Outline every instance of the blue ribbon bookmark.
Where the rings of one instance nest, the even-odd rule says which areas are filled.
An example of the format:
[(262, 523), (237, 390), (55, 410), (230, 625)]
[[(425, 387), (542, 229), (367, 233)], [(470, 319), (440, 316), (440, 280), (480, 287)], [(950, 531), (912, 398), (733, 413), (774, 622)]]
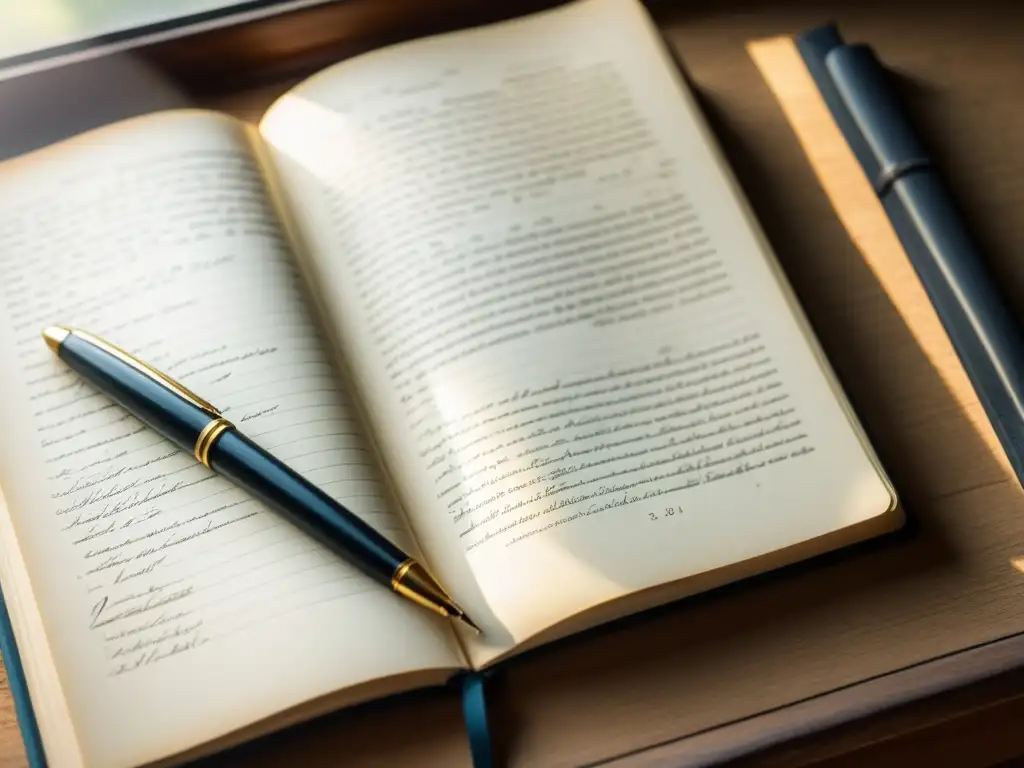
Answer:
[(495, 768), (495, 750), (489, 722), (485, 693), (485, 680), (490, 676), (490, 672), (467, 672), (461, 679), (462, 709), (474, 768)]
[(7, 674), (8, 682), (28, 761), (29, 768), (47, 768), (46, 758), (28, 690), (27, 683), (15, 640), (11, 621), (1, 592), (0, 595), (0, 649)]

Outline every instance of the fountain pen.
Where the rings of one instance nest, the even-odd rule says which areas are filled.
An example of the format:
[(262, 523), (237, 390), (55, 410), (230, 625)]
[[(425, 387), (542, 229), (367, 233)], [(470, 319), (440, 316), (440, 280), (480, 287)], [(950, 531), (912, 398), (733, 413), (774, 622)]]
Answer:
[(108, 342), (82, 330), (60, 327), (47, 327), (42, 335), (53, 352), (68, 366), (123, 408), (180, 448), (193, 454), (197, 461), (247, 491), (373, 579), (392, 588), (398, 594), (442, 616), (459, 620), (479, 633), (479, 629), (421, 564), (413, 559), (345, 507), (239, 432), (216, 408), (164, 374)]

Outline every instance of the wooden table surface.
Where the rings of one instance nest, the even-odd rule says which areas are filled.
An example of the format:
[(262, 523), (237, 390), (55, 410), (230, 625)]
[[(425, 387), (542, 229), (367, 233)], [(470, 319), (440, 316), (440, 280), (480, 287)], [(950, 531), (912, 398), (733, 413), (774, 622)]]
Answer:
[[(1024, 674), (1012, 670), (1024, 647), (1024, 609), (1024, 503), (1024, 499), (952, 349), (881, 211), (782, 41), (750, 45), (836, 19), (848, 39), (869, 41), (898, 75), (901, 92), (1019, 317), (1024, 316), (1024, 51), (1022, 10), (964, 3), (920, 12), (917, 3), (781, 2), (654, 2), (652, 8), (690, 77), (723, 147), (812, 323), (907, 504), (912, 523), (902, 535), (703, 596), (517, 660), (495, 682), (491, 696), (507, 757), (514, 765), (681, 765), (733, 759), (744, 765), (992, 765), (1024, 753)], [(66, 133), (130, 113), (190, 102), (216, 106), (252, 119), (300, 73), (284, 69), (261, 81), (229, 79), (213, 87), (183, 82), (161, 70), (163, 55), (83, 64), (72, 73), (40, 75), (31, 89), (0, 86), (0, 110), (21, 128), (0, 133), (0, 156)], [(406, 764), (467, 765), (468, 757), (456, 696), (440, 690), (332, 715), (218, 757), (210, 766), (338, 765)], [(306, 21), (280, 23), (244, 38), (247, 45), (288, 52), (305, 33), (320, 41), (347, 36), (311, 14)], [(91, 93), (79, 93), (63, 111), (40, 96), (48, 87), (65, 94), (68, 76), (110, 105), (110, 85), (94, 85), (113, 70), (119, 74), (120, 101), (104, 113)], [(0, 690), (0, 767), (25, 764), (9, 698)], [(969, 674), (983, 679), (952, 693), (923, 696)], [(390, 1), (341, 3), (369, 19)], [(426, 6), (394, 1), (390, 19)], [(837, 723), (820, 734), (802, 735), (814, 724)], [(911, 688), (923, 700), (900, 704)], [(400, 718), (410, 725), (397, 733), (391, 725)], [(340, 55), (325, 43), (316, 53)], [(441, 6), (483, 6), (454, 0)], [(873, 713), (887, 699), (894, 708)]]

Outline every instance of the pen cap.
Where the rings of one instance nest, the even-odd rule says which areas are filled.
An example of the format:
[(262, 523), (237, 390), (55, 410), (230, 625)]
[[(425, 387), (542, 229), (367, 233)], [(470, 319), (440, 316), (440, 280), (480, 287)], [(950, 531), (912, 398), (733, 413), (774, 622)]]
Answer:
[(838, 93), (864, 141), (851, 144), (863, 168), (879, 194), (883, 194), (895, 178), (908, 171), (928, 166), (927, 155), (906, 119), (889, 80), (889, 76), (869, 46), (859, 44), (839, 46), (826, 55), (826, 65)]
[(78, 332), (70, 332), (61, 342), (57, 353), (61, 360), (106, 396), (179, 447), (191, 453), (200, 432), (215, 417), (200, 407), (182, 397), (179, 393), (127, 363), (121, 358), (85, 338)]
[(823, 81), (830, 80), (831, 76), (828, 71), (825, 63), (829, 53), (838, 48), (846, 45), (835, 23), (828, 23), (804, 32), (796, 38), (796, 44), (816, 83), (821, 90)]
[(842, 96), (837, 88), (826, 62), (830, 53), (836, 50), (847, 46), (835, 24), (830, 23), (807, 31), (796, 38), (797, 47), (813, 79), (835, 122), (840, 129), (850, 148), (863, 167), (865, 162), (869, 163), (869, 167), (877, 170), (874, 152), (861, 133)]

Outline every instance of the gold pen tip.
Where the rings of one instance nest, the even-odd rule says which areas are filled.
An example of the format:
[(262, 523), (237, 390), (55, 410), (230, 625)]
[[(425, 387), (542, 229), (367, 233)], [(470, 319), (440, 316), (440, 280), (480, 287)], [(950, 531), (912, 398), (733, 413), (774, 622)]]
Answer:
[(57, 354), (61, 345), (70, 333), (70, 329), (62, 326), (51, 326), (46, 328), (42, 331), (42, 335), (50, 349)]
[(459, 608), (459, 612), (452, 617), (459, 621), (460, 621), (472, 629), (478, 634), (483, 634), (483, 630), (478, 626), (463, 612)]
[(460, 621), (482, 635), (482, 631), (451, 598), (428, 571), (420, 564), (411, 558), (404, 561), (397, 567), (391, 580), (391, 586), (396, 592), (445, 617)]

